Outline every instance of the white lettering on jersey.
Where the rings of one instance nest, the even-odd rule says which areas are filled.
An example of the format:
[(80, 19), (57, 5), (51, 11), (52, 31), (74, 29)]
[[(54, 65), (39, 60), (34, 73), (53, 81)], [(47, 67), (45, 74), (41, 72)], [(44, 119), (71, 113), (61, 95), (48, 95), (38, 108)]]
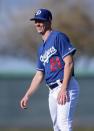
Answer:
[(46, 50), (44, 54), (40, 56), (40, 61), (43, 62), (44, 65), (46, 65), (44, 64), (49, 62), (49, 58), (58, 51), (52, 46), (52, 47), (47, 50)]

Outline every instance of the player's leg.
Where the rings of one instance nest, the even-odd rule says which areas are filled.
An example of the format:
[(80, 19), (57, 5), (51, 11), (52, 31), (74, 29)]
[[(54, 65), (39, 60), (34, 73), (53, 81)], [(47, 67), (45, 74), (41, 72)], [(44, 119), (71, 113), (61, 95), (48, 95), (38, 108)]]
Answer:
[(49, 96), (49, 108), (51, 117), (53, 124), (54, 131), (59, 131), (57, 124), (57, 107), (56, 100), (53, 96), (53, 92), (50, 91)]
[(64, 105), (59, 105), (58, 103), (57, 114), (57, 120), (58, 126), (60, 130), (61, 131), (72, 131), (72, 126), (73, 118), (75, 110), (76, 105), (78, 100), (79, 93), (79, 89), (78, 85), (76, 81), (72, 79), (70, 84), (69, 87), (69, 102), (68, 102)]

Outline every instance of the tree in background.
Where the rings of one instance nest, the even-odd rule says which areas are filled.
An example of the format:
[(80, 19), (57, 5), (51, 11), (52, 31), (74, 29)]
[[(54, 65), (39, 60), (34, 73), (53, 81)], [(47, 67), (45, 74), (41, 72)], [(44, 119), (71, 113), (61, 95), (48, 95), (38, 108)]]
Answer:
[[(36, 32), (32, 24), (29, 20), (31, 17), (36, 8), (40, 8), (38, 7), (32, 7), (32, 9), (29, 3), (25, 6), (20, 5), (21, 7), (21, 9), (17, 7), (13, 8), (12, 7), (8, 7), (9, 5), (3, 10), (3, 14), (5, 15), (1, 15), (0, 22), (0, 54), (3, 55), (7, 55), (5, 54), (21, 57), (26, 57), (34, 59), (37, 57), (33, 54), (37, 54), (35, 52), (37, 47), (39, 43), (39, 40), (41, 43), (40, 37), (34, 32)], [(57, 0), (48, 0), (46, 1), (41, 3), (41, 7), (47, 8), (51, 10), (53, 13), (53, 18), (54, 20), (53, 25), (55, 28), (60, 30), (66, 33), (68, 33), (72, 40), (75, 45), (78, 49), (81, 55), (83, 54), (87, 54), (93, 56), (94, 54), (94, 38), (93, 40), (94, 32), (94, 23), (91, 18), (87, 13), (88, 12), (83, 11), (83, 4), (82, 6), (80, 2), (83, 2), (81, 1), (77, 2), (77, 0), (61, 0), (63, 1)], [(23, 3), (24, 5), (24, 0)]]

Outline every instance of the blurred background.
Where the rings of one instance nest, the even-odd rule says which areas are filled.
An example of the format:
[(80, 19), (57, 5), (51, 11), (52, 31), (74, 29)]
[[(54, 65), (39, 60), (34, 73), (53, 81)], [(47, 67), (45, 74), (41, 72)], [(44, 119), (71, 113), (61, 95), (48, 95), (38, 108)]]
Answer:
[(48, 104), (48, 90), (43, 83), (31, 99), (28, 110), (22, 110), (19, 105), (21, 99), (25, 93), (36, 71), (37, 49), (41, 41), (41, 37), (37, 34), (34, 27), (34, 23), (29, 21), (29, 20), (33, 15), (36, 10), (40, 8), (47, 8), (53, 12), (53, 28), (61, 31), (66, 33), (70, 38), (72, 42), (77, 49), (77, 52), (75, 56), (75, 73), (80, 85), (80, 97), (78, 106), (76, 111), (74, 124), (74, 128), (80, 131), (80, 128), (85, 128), (84, 130), (93, 131), (94, 123), (94, 101), (93, 103), (94, 95), (94, 1), (92, 0), (45, 0), (47, 1), (39, 0), (33, 0), (35, 1), (27, 0), (0, 0), (0, 131), (4, 130), (8, 131), (12, 130), (13, 131), (17, 131), (25, 128), (29, 130), (33, 130), (38, 128), (38, 131), (47, 130), (51, 131), (52, 125), (49, 113)]

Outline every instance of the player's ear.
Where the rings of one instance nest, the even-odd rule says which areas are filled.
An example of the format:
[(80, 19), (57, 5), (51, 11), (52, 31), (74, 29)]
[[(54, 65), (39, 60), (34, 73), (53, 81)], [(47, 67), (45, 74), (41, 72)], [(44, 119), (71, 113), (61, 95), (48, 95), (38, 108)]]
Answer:
[(46, 24), (48, 27), (49, 28), (51, 28), (51, 21), (47, 21)]

